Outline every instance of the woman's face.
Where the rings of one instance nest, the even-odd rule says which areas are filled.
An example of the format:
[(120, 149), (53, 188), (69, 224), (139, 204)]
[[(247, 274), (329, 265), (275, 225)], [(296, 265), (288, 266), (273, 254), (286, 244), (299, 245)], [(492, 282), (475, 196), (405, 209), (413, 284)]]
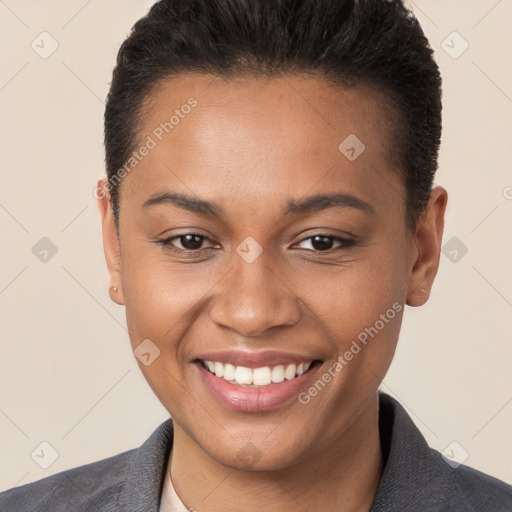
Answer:
[[(340, 89), (314, 78), (289, 77), (276, 79), (250, 78), (225, 81), (211, 76), (185, 75), (165, 82), (152, 96), (141, 132), (139, 156), (120, 186), (120, 247), (117, 243), (108, 198), (101, 201), (106, 257), (117, 292), (110, 291), (114, 301), (125, 305), (130, 338), (146, 379), (185, 436), (218, 461), (230, 467), (261, 469), (284, 468), (328, 448), (364, 414), (391, 362), (396, 345), (405, 301), (417, 306), (425, 301), (437, 266), (440, 221), (430, 216), (416, 234), (406, 228), (405, 189), (392, 152), (392, 136), (384, 103), (370, 89)], [(308, 370), (300, 375), (302, 362)]]

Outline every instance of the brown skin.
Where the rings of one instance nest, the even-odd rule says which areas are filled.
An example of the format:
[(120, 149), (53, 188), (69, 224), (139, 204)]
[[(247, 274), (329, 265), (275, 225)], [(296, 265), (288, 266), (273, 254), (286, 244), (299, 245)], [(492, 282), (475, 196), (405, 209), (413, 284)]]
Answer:
[[(104, 248), (111, 279), (110, 297), (125, 308), (132, 347), (149, 337), (162, 353), (150, 366), (140, 366), (144, 376), (174, 420), (175, 432), (172, 458), (168, 465), (174, 486), (183, 503), (201, 512), (246, 510), (262, 512), (279, 510), (369, 511), (383, 470), (378, 425), (378, 386), (389, 368), (399, 336), (402, 311), (379, 332), (315, 398), (305, 405), (296, 400), (266, 413), (245, 413), (229, 410), (216, 402), (202, 384), (193, 360), (201, 352), (235, 349), (251, 351), (272, 350), (296, 353), (323, 361), (308, 386), (323, 375), (366, 327), (372, 326), (395, 302), (418, 307), (426, 302), (437, 271), (447, 196), (445, 189), (435, 186), (426, 210), (413, 231), (406, 223), (404, 183), (392, 158), (386, 101), (370, 89), (333, 87), (319, 78), (291, 76), (277, 79), (248, 78), (225, 81), (211, 76), (185, 75), (166, 81), (155, 94), (141, 134), (141, 141), (193, 95), (199, 103), (124, 179), (121, 186), (119, 242), (117, 237), (108, 196), (98, 201), (102, 220)], [(313, 212), (283, 215), (285, 204), (311, 195), (347, 192), (372, 205), (373, 215), (352, 207), (332, 207)], [(163, 189), (214, 202), (225, 212), (221, 218), (198, 214), (167, 203), (141, 208), (146, 198)], [(192, 232), (206, 236), (200, 250), (176, 253), (154, 241)], [(351, 163), (337, 148), (349, 134), (355, 134), (367, 146), (363, 154)], [(307, 238), (320, 234), (357, 239), (357, 244), (347, 248), (334, 241), (332, 250), (322, 251)], [(253, 237), (264, 251), (253, 263), (246, 263), (235, 250), (247, 236)], [(237, 453), (251, 442), (261, 457), (250, 469)], [(183, 248), (184, 239), (174, 239), (175, 248)]]

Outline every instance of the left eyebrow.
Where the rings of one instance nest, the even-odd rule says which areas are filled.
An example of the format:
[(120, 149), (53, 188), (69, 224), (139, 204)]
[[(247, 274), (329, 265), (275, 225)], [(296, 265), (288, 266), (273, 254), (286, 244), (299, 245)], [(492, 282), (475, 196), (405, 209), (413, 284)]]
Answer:
[(337, 207), (358, 209), (370, 215), (375, 215), (375, 210), (370, 204), (357, 197), (350, 194), (338, 193), (339, 194), (321, 195), (310, 196), (298, 201), (294, 201), (292, 200), (288, 202), (285, 214), (301, 214), (320, 211), (329, 208)]

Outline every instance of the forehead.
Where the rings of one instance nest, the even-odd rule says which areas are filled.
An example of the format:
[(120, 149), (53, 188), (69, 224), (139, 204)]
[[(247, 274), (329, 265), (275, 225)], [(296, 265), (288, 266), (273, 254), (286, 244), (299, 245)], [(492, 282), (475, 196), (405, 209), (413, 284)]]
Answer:
[[(380, 94), (373, 88), (361, 85), (348, 88), (332, 84), (322, 78), (306, 75), (289, 75), (272, 78), (263, 76), (227, 78), (189, 73), (167, 80), (155, 88), (148, 98), (142, 131), (147, 132), (169, 118), (175, 110), (179, 110), (193, 97), (199, 106), (192, 111), (195, 121), (210, 125), (215, 124), (215, 130), (219, 129), (221, 121), (229, 119), (238, 128), (245, 128), (248, 132), (253, 126), (260, 130), (263, 124), (270, 131), (277, 132), (286, 127), (286, 133), (281, 135), (300, 137), (309, 141), (308, 146), (321, 146), (327, 135), (336, 141), (348, 129), (359, 131), (361, 136), (371, 133), (375, 145), (388, 142), (386, 135), (389, 131), (390, 108), (384, 95)], [(181, 130), (173, 130), (173, 137)]]
[(295, 195), (303, 194), (335, 167), (338, 171), (330, 183), (341, 177), (349, 189), (364, 175), (366, 181), (375, 181), (371, 174), (382, 176), (393, 168), (391, 112), (385, 98), (370, 87), (345, 88), (331, 84), (320, 78), (300, 75), (290, 75), (277, 78), (255, 77), (224, 78), (190, 73), (177, 76), (162, 83), (150, 94), (143, 109), (143, 121), (139, 131), (141, 144), (151, 139), (153, 147), (138, 165), (141, 172), (131, 172), (121, 190), (123, 196), (132, 188), (141, 196), (167, 184), (189, 185), (197, 195), (211, 196), (212, 187), (218, 187), (216, 197), (246, 191), (249, 183), (254, 195), (268, 193), (270, 187), (277, 192), (295, 191)]

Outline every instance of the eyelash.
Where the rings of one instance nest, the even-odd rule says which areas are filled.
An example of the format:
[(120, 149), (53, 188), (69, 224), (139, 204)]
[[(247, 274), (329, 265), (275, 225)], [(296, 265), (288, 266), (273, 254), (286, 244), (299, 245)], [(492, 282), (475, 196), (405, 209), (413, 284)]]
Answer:
[[(339, 242), (341, 246), (328, 249), (323, 251), (311, 249), (305, 249), (306, 251), (313, 252), (320, 254), (329, 254), (337, 250), (341, 250), (350, 248), (356, 245), (356, 240), (352, 238), (345, 238), (337, 236), (320, 233), (312, 235), (301, 240), (297, 243), (302, 243), (317, 237), (327, 238), (334, 242)], [(212, 240), (207, 237), (198, 233), (190, 232), (155, 241), (160, 245), (175, 252), (184, 253), (197, 253), (200, 251), (207, 251), (215, 248), (211, 247), (204, 249), (182, 249), (172, 246), (172, 241), (188, 236), (193, 236), (201, 238), (203, 241)]]
[(182, 253), (184, 252), (193, 253), (210, 249), (213, 248), (203, 249), (195, 249), (197, 250), (189, 249), (182, 249), (174, 247), (171, 242), (174, 240), (182, 238), (188, 236), (194, 236), (203, 239), (203, 241), (211, 239), (205, 236), (198, 233), (191, 232), (178, 235), (155, 241), (159, 244), (173, 251)]

